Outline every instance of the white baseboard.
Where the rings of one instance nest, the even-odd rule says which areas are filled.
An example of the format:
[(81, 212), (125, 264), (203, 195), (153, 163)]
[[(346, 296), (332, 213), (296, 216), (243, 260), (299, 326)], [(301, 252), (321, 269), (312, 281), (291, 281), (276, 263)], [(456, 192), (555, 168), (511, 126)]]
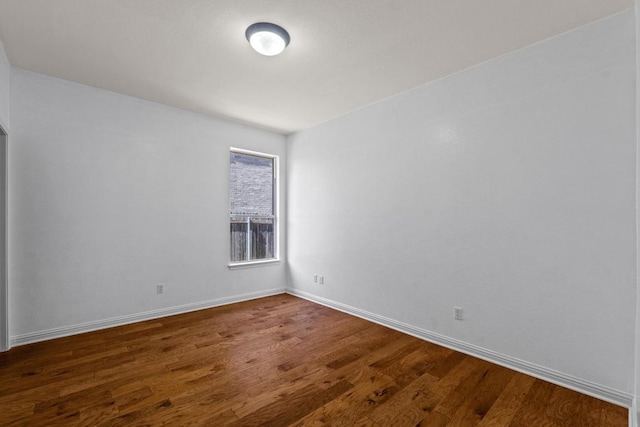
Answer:
[(225, 305), (285, 293), (286, 288), (277, 288), (268, 290), (249, 293), (171, 307), (107, 319), (35, 332), (11, 337), (11, 346), (17, 346), (42, 341), (109, 328), (142, 321), (154, 319)]
[(317, 296), (297, 289), (287, 288), (287, 293), (318, 303), (373, 322), (424, 340), (473, 356), (514, 370), (549, 382), (624, 407), (631, 408), (633, 403), (633, 396), (629, 394), (587, 381), (559, 372), (467, 343), (401, 322), (322, 297)]

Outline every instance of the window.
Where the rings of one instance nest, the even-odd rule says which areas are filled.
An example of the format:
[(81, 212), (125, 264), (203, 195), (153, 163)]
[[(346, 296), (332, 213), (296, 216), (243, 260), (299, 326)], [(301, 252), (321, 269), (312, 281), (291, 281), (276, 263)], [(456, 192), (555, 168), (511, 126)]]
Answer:
[(236, 149), (232, 149), (230, 155), (230, 257), (231, 263), (238, 263), (254, 261), (273, 260), (277, 259), (277, 187), (276, 182), (278, 165), (276, 156)]

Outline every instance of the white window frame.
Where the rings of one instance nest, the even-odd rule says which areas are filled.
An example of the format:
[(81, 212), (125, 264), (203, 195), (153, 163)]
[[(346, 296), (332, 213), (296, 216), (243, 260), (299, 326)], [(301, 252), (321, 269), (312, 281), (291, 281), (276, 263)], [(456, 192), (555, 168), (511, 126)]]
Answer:
[[(255, 267), (277, 263), (281, 263), (280, 254), (280, 217), (279, 213), (280, 201), (279, 197), (280, 193), (280, 175), (279, 156), (273, 154), (231, 147), (230, 146), (229, 153), (235, 153), (261, 157), (273, 160), (273, 199), (274, 246), (274, 258), (253, 260), (234, 262), (230, 261), (228, 265), (229, 269), (235, 269), (251, 267)], [(230, 233), (227, 233), (228, 242), (226, 247), (230, 250), (231, 241), (230, 240)], [(228, 179), (231, 177), (229, 168), (227, 174)], [(227, 212), (230, 213), (230, 203)], [(230, 200), (230, 192), (227, 199)], [(231, 252), (228, 257), (231, 258)]]

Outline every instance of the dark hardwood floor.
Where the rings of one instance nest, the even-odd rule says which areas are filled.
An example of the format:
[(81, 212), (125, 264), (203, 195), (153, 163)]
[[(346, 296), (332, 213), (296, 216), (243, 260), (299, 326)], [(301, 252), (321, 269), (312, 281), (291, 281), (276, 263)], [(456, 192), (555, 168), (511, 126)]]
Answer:
[(289, 295), (287, 294), (13, 348), (0, 355), (0, 425), (5, 426), (176, 426), (199, 425), (224, 426), (518, 426), (627, 426), (628, 410), (477, 359)]

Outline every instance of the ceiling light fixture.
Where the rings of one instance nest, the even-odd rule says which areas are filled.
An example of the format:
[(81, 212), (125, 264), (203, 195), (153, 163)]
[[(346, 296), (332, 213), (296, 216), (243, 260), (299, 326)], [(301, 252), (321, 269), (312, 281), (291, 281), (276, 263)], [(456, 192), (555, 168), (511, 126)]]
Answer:
[(290, 42), (290, 37), (287, 31), (283, 28), (275, 24), (269, 23), (262, 22), (253, 24), (247, 28), (245, 35), (253, 49), (259, 53), (266, 56), (273, 56), (281, 53)]

